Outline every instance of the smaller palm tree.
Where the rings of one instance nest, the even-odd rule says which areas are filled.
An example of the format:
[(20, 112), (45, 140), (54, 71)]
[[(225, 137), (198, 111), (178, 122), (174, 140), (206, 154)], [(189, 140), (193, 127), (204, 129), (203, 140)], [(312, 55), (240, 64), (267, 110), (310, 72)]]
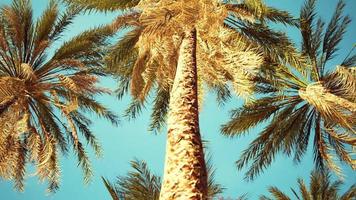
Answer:
[(85, 182), (88, 182), (92, 174), (88, 155), (82, 142), (86, 140), (93, 148), (97, 155), (101, 155), (101, 148), (95, 136), (89, 128), (92, 123), (85, 113), (93, 113), (100, 117), (110, 120), (113, 124), (117, 123), (117, 116), (93, 98), (98, 95), (109, 92), (97, 86), (99, 74), (97, 68), (102, 66), (103, 48), (106, 43), (106, 38), (112, 34), (111, 29), (107, 27), (101, 27), (86, 31), (66, 42), (52, 53), (53, 44), (60, 39), (63, 33), (72, 22), (73, 18), (80, 12), (75, 8), (67, 8), (61, 16), (58, 3), (54, 0), (49, 2), (48, 6), (38, 21), (34, 21), (30, 0), (13, 0), (12, 5), (5, 5), (1, 7), (0, 14), (0, 178), (15, 180), (15, 187), (21, 190), (25, 188), (23, 182), (26, 172), (26, 163), (33, 163), (37, 170), (36, 175), (43, 181), (49, 181), (49, 190), (52, 191), (58, 188), (60, 176), (59, 157), (60, 153), (66, 155), (71, 147), (77, 155), (79, 164), (83, 169)]
[(356, 170), (356, 164), (352, 154), (352, 149), (356, 144), (355, 132), (356, 122), (356, 72), (355, 68), (356, 56), (350, 53), (336, 69), (326, 65), (335, 55), (338, 50), (337, 46), (342, 39), (350, 20), (349, 16), (343, 16), (344, 1), (340, 1), (330, 22), (324, 31), (324, 24), (321, 20), (315, 21), (315, 0), (308, 0), (300, 12), (300, 26), (302, 37), (302, 53), (309, 62), (303, 73), (299, 73), (295, 70), (286, 68), (274, 63), (270, 63), (271, 71), (267, 70), (255, 80), (258, 82), (257, 91), (261, 93), (254, 102), (247, 104), (233, 112), (231, 120), (223, 126), (222, 131), (225, 135), (232, 136), (240, 135), (256, 125), (267, 121), (267, 126), (243, 153), (241, 157), (237, 162), (237, 167), (240, 169), (251, 163), (251, 167), (246, 174), (246, 178), (252, 179), (273, 162), (277, 153), (282, 152), (289, 156), (294, 155), (294, 162), (299, 163), (307, 150), (311, 139), (313, 141), (315, 164), (318, 169), (323, 170), (326, 166), (341, 176), (343, 171), (335, 161), (335, 156)]
[[(146, 161), (133, 160), (131, 162), (131, 166), (134, 170), (129, 172), (126, 176), (119, 177), (115, 185), (111, 184), (109, 181), (104, 178), (102, 178), (105, 185), (113, 200), (158, 200), (160, 192), (162, 182), (160, 177), (153, 174), (147, 166)], [(208, 199), (212, 199), (218, 195), (222, 193), (223, 189), (220, 184), (217, 184), (214, 179), (214, 171), (208, 159), (207, 164), (208, 169), (207, 170), (209, 175), (208, 178)]]
[(269, 187), (269, 191), (273, 198), (270, 198), (264, 195), (260, 197), (260, 200), (289, 200), (293, 199), (304, 200), (351, 200), (355, 199), (356, 195), (356, 186), (352, 185), (349, 189), (342, 194), (339, 194), (340, 188), (343, 182), (337, 181), (332, 182), (331, 179), (330, 173), (326, 172), (324, 173), (313, 171), (311, 174), (311, 178), (309, 190), (306, 185), (302, 179), (298, 179), (299, 191), (298, 194), (297, 190), (291, 189), (293, 193), (294, 197), (290, 197), (286, 194), (276, 187)]

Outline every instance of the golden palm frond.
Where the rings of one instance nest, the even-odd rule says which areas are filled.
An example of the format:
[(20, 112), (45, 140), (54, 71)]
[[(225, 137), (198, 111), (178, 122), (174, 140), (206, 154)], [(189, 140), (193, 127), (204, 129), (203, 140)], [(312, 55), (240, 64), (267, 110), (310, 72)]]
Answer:
[(141, 1), (139, 0), (122, 0), (118, 1), (104, 0), (99, 0), (101, 1), (95, 0), (63, 0), (66, 2), (70, 4), (72, 4), (70, 3), (76, 4), (87, 10), (94, 10), (107, 11), (111, 11), (119, 9), (124, 9), (129, 8), (136, 5)]

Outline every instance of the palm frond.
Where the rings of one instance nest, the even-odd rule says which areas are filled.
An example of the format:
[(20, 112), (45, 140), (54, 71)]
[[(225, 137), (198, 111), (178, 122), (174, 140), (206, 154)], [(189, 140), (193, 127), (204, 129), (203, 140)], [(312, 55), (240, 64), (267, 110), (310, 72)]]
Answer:
[(276, 62), (289, 63), (296, 67), (297, 69), (302, 70), (304, 67), (304, 62), (301, 56), (294, 47), (294, 44), (290, 42), (287, 36), (283, 33), (274, 31), (265, 25), (261, 24), (256, 24), (236, 22), (236, 20), (232, 18), (226, 18), (226, 25), (231, 28), (238, 31), (248, 40), (252, 42), (263, 50), (263, 52)]
[(342, 39), (344, 34), (345, 34), (347, 26), (350, 24), (351, 20), (349, 16), (343, 16), (343, 12), (345, 7), (345, 4), (343, 0), (340, 0), (338, 3), (334, 13), (326, 29), (325, 34), (323, 39), (322, 56), (320, 62), (321, 62), (322, 72), (325, 65), (325, 63), (333, 58), (334, 58), (335, 54), (338, 50), (338, 45)]
[(278, 111), (284, 103), (283, 102), (284, 100), (288, 101), (282, 96), (275, 97), (268, 97), (260, 99), (255, 101), (251, 104), (247, 104), (240, 108), (236, 110), (231, 111), (231, 119), (228, 123), (223, 126), (221, 130), (223, 134), (230, 136), (241, 133), (245, 132), (257, 124), (267, 120), (272, 115)]
[(356, 48), (354, 47), (353, 47), (345, 58), (341, 64), (341, 66), (350, 67), (352, 67), (356, 65), (356, 55), (354, 54), (352, 54), (354, 49)]
[(137, 118), (137, 116), (143, 111), (141, 110), (145, 108), (144, 103), (138, 100), (133, 99), (130, 103), (126, 110), (124, 112), (124, 117), (125, 117), (130, 120), (133, 119)]
[(153, 110), (151, 114), (151, 122), (149, 126), (149, 131), (159, 132), (165, 124), (166, 117), (168, 112), (169, 101), (170, 95), (169, 97), (169, 92), (162, 89), (157, 89), (157, 91), (155, 95), (154, 104), (152, 110)]
[(35, 34), (36, 32), (35, 41), (35, 45), (38, 46), (40, 42), (44, 41), (45, 40), (49, 40), (53, 30), (56, 23), (55, 23), (58, 17), (59, 12), (58, 9), (58, 5), (55, 1), (51, 0), (49, 3), (47, 8), (46, 9), (43, 13), (36, 25), (36, 27)]
[(49, 36), (49, 39), (55, 41), (61, 37), (63, 35), (61, 35), (68, 27), (68, 26), (72, 24), (75, 17), (79, 14), (80, 10), (79, 8), (72, 6), (74, 7), (70, 7), (65, 10), (62, 15), (58, 17), (56, 23), (53, 28), (52, 31)]
[(158, 199), (160, 190), (161, 183), (161, 179), (155, 175), (148, 169), (147, 164), (143, 161), (135, 160), (131, 162), (131, 166), (133, 169), (133, 171), (129, 173), (127, 177), (119, 177), (117, 182), (118, 190), (123, 197), (128, 200), (141, 199)]
[(302, 196), (303, 200), (311, 200), (311, 195), (307, 188), (307, 187), (302, 179), (298, 179), (299, 188), (300, 194), (301, 192), (301, 198)]
[(276, 200), (290, 200), (290, 198), (284, 193), (277, 188), (275, 187), (270, 187), (269, 190), (269, 192), (273, 195)]
[(206, 164), (208, 176), (208, 195), (209, 199), (213, 199), (217, 197), (217, 195), (222, 194), (224, 189), (220, 184), (216, 183), (215, 178), (215, 170), (212, 164), (212, 157), (208, 155), (206, 160)]
[(227, 4), (226, 6), (228, 7), (229, 11), (243, 13), (241, 16), (242, 19), (249, 14), (250, 16), (250, 21), (253, 21), (253, 19), (261, 21), (264, 24), (266, 20), (277, 23), (282, 23), (286, 25), (292, 25), (296, 26), (297, 24), (295, 19), (286, 11), (282, 11), (272, 7), (265, 5), (263, 1), (250, 0), (246, 0), (242, 2), (244, 3), (236, 4)]
[(350, 200), (355, 197), (356, 193), (356, 187), (355, 185), (351, 185), (353, 186), (350, 186), (348, 190), (340, 197), (340, 200)]
[(87, 52), (88, 50), (92, 50), (93, 48), (108, 44), (106, 42), (107, 37), (112, 35), (113, 33), (109, 27), (107, 26), (103, 26), (101, 27), (95, 28), (91, 30), (85, 31), (79, 35), (75, 37), (69, 41), (64, 43), (56, 52), (54, 56), (54, 59), (59, 60), (69, 58), (73, 58), (76, 56), (82, 56), (87, 55), (86, 52), (89, 55), (92, 55), (92, 52)]
[(114, 72), (112, 73), (119, 75), (124, 76), (128, 73), (124, 73), (130, 68), (126, 66), (132, 64), (133, 66), (134, 60), (133, 61), (132, 58), (137, 59), (137, 50), (135, 50), (135, 46), (138, 41), (140, 34), (140, 29), (134, 29), (128, 33), (118, 41), (118, 43), (113, 46), (109, 54), (105, 57), (106, 63), (108, 66), (108, 70)]
[(136, 5), (141, 1), (139, 0), (123, 0), (119, 1), (103, 0), (97, 1), (99, 0), (63, 0), (66, 2), (70, 4), (74, 4), (86, 10), (90, 10), (107, 11), (113, 11), (121, 9), (124, 9), (132, 7)]
[(78, 142), (74, 150), (76, 151), (79, 164), (81, 167), (83, 171), (84, 177), (84, 183), (88, 184), (90, 181), (93, 175), (93, 174), (90, 161), (88, 156), (86, 152), (83, 147), (83, 145), (79, 142)]
[(119, 195), (115, 187), (106, 179), (102, 177), (102, 181), (103, 181), (106, 188), (109, 192), (113, 200), (120, 200)]

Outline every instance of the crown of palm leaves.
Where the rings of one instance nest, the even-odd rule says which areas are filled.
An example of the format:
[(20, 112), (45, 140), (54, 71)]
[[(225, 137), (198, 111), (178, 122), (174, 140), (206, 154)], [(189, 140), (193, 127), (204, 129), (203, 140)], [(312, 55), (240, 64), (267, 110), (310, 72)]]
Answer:
[[(129, 200), (158, 200), (161, 187), (161, 178), (158, 176), (153, 174), (148, 167), (146, 162), (135, 159), (130, 162), (133, 170), (131, 171), (125, 176), (118, 177), (117, 182), (114, 184), (110, 183), (106, 178), (102, 178), (105, 186), (110, 194), (113, 200), (118, 200), (122, 199)], [(208, 168), (207, 169), (209, 175), (208, 182), (208, 198), (211, 199), (215, 198), (217, 195), (221, 194), (224, 189), (221, 185), (215, 182), (214, 175), (215, 171), (212, 166), (211, 161), (209, 156), (207, 163)]]
[(350, 21), (350, 17), (342, 15), (345, 5), (343, 1), (338, 2), (334, 15), (325, 30), (324, 24), (320, 19), (315, 22), (315, 0), (308, 0), (302, 8), (300, 16), (300, 28), (302, 36), (302, 54), (307, 58), (309, 63), (301, 73), (289, 68), (270, 62), (261, 75), (255, 79), (258, 83), (256, 89), (261, 95), (256, 101), (232, 112), (232, 120), (222, 127), (222, 132), (227, 135), (232, 136), (238, 135), (263, 122), (268, 122), (267, 126), (243, 153), (237, 164), (239, 170), (251, 162), (251, 166), (246, 175), (247, 179), (252, 179), (264, 169), (271, 164), (276, 154), (282, 152), (289, 156), (294, 154), (294, 161), (298, 163), (307, 150), (309, 141), (313, 140), (315, 165), (320, 169), (324, 169), (325, 164), (340, 176), (342, 171), (335, 161), (333, 153), (343, 162), (355, 169), (355, 161), (352, 156), (352, 148), (356, 145), (355, 133), (356, 117), (355, 106), (356, 79), (355, 68), (355, 55), (349, 54), (345, 60), (334, 70), (326, 69), (327, 62), (333, 58), (337, 50), (337, 46), (341, 40)]
[[(303, 200), (316, 200), (320, 199), (327, 200), (351, 200), (355, 197), (356, 193), (356, 186), (353, 185), (347, 190), (344, 193), (340, 194), (339, 193), (342, 182), (340, 181), (331, 181), (331, 176), (329, 172), (322, 173), (317, 171), (313, 171), (310, 176), (310, 181), (309, 190), (305, 183), (302, 179), (298, 179), (299, 192), (291, 187), (291, 189), (294, 196), (293, 199), (286, 194), (276, 187), (269, 187), (269, 191), (275, 200), (289, 200), (294, 199)], [(260, 197), (260, 200), (271, 200), (273, 199), (268, 197), (264, 195)]]
[(49, 190), (53, 191), (58, 188), (60, 175), (59, 160), (59, 153), (67, 154), (68, 147), (72, 146), (78, 157), (79, 164), (84, 170), (85, 183), (89, 181), (92, 173), (88, 156), (82, 143), (83, 137), (93, 148), (97, 155), (101, 155), (101, 148), (95, 136), (89, 128), (91, 121), (84, 113), (91, 112), (110, 121), (116, 125), (118, 121), (117, 116), (94, 99), (95, 95), (108, 93), (108, 90), (97, 86), (99, 71), (95, 68), (102, 67), (103, 47), (106, 43), (106, 37), (112, 35), (110, 27), (99, 27), (82, 33), (66, 42), (51, 54), (50, 49), (72, 22), (73, 18), (79, 13), (79, 9), (71, 7), (60, 14), (59, 6), (57, 1), (50, 1), (47, 7), (38, 20), (34, 22), (30, 0), (14, 0), (10, 6), (5, 5), (1, 7), (0, 16), (0, 150), (0, 176), (7, 179), (15, 180), (15, 187), (20, 190), (24, 189), (23, 179), (25, 175), (26, 163), (33, 162), (37, 169), (36, 173), (41, 179), (49, 181)]
[[(217, 100), (222, 103), (231, 97), (230, 82), (237, 94), (246, 97), (252, 92), (254, 83), (252, 80), (264, 60), (264, 53), (268, 54), (276, 62), (288, 62), (293, 63), (297, 66), (301, 66), (300, 57), (288, 39), (283, 33), (273, 31), (268, 27), (267, 22), (279, 22), (287, 24), (297, 25), (296, 21), (287, 12), (278, 10), (267, 6), (260, 0), (231, 1), (207, 1), (203, 0), (175, 1), (162, 0), (158, 1), (147, 0), (125, 1), (74, 0), (65, 2), (77, 5), (87, 10), (111, 11), (116, 10), (123, 10), (119, 17), (111, 24), (114, 30), (124, 30), (124, 34), (112, 48), (106, 59), (109, 71), (118, 78), (119, 86), (116, 92), (118, 97), (121, 98), (130, 91), (134, 98), (125, 113), (128, 118), (135, 118), (145, 107), (146, 101), (153, 100), (153, 110), (151, 117), (150, 130), (159, 131), (164, 123), (168, 109), (169, 94), (171, 85), (174, 78), (179, 46), (185, 29), (194, 26), (198, 31), (198, 46), (197, 51), (198, 69), (199, 101), (203, 99), (205, 86), (217, 93)], [(154, 95), (154, 99), (149, 98), (150, 94)]]

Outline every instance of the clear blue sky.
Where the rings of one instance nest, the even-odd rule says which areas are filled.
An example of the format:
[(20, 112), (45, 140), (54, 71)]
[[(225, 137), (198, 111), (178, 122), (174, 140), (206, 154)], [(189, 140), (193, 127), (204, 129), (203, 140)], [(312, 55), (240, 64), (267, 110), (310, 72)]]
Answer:
[[(22, 193), (13, 190), (13, 183), (8, 181), (0, 180), (0, 200), (7, 200), (85, 200), (110, 200), (109, 196), (99, 177), (104, 176), (112, 180), (118, 175), (123, 175), (130, 169), (129, 161), (135, 158), (146, 160), (150, 168), (157, 174), (161, 175), (163, 169), (165, 145), (165, 132), (155, 135), (147, 131), (149, 115), (148, 110), (144, 110), (142, 115), (136, 121), (123, 121), (119, 127), (114, 127), (107, 122), (99, 119), (92, 128), (100, 141), (104, 150), (104, 156), (100, 159), (91, 156), (94, 173), (93, 181), (88, 185), (83, 185), (81, 169), (77, 167), (77, 160), (72, 155), (61, 159), (62, 178), (60, 190), (55, 194), (47, 196), (45, 192), (47, 184), (39, 183), (37, 178), (32, 176), (33, 168), (29, 167), (28, 174), (26, 178), (26, 190)], [(292, 160), (281, 155), (276, 157), (275, 162), (261, 175), (254, 182), (244, 182), (243, 175), (246, 169), (238, 172), (234, 165), (242, 151), (264, 126), (260, 126), (250, 131), (253, 132), (247, 136), (231, 139), (221, 136), (219, 132), (220, 125), (228, 120), (228, 111), (242, 104), (236, 97), (223, 107), (217, 107), (214, 95), (209, 94), (206, 99), (201, 114), (200, 122), (203, 139), (209, 141), (208, 145), (216, 172), (216, 180), (226, 188), (223, 196), (235, 198), (247, 192), (252, 200), (257, 199), (260, 194), (266, 194), (268, 185), (276, 185), (290, 194), (289, 188), (297, 186), (296, 179), (300, 176), (309, 181), (309, 174), (312, 168), (312, 158), (310, 150), (301, 164), (294, 166)], [(77, 17), (74, 24), (65, 32), (64, 41), (84, 30), (105, 23), (109, 23), (118, 13), (100, 14), (91, 13), (87, 15)], [(351, 15), (353, 21), (341, 46), (340, 54), (344, 55), (356, 42), (356, 17), (355, 13), (356, 7), (356, 0), (347, 0), (346, 12)], [(299, 0), (266, 0), (267, 4), (286, 10), (297, 16), (303, 1)], [(128, 103), (128, 96), (119, 102), (112, 96), (103, 96), (98, 99), (116, 112), (122, 114)], [(337, 0), (318, 0), (318, 10), (324, 20), (329, 19), (335, 7)], [(36, 17), (41, 14), (48, 1), (44, 0), (32, 0)], [(347, 187), (356, 182), (356, 174), (349, 168), (345, 168)], [(296, 41), (300, 38), (297, 29), (287, 29), (289, 35)], [(117, 83), (109, 79), (102, 82), (103, 86), (115, 88)], [(0, 0), (0, 6), (10, 4), (11, 0)]]

